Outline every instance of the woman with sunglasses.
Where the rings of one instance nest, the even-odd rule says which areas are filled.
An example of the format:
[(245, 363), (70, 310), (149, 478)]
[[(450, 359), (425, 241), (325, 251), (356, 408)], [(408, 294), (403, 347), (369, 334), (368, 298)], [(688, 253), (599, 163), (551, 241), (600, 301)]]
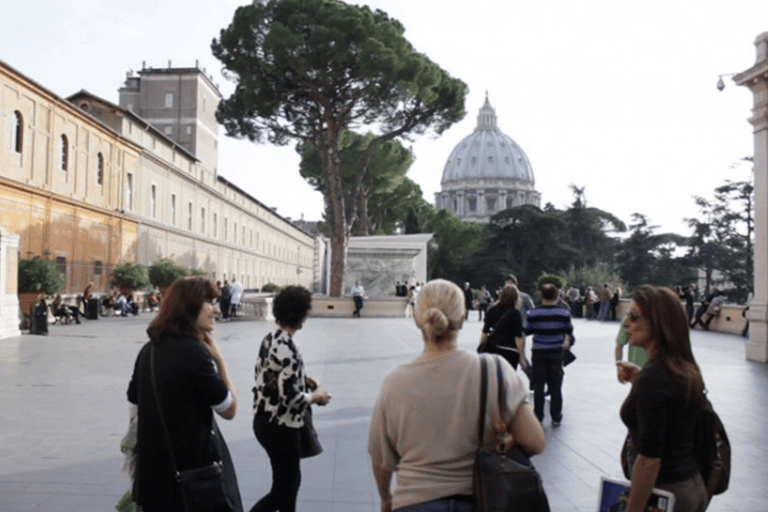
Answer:
[(643, 512), (654, 487), (672, 492), (675, 496), (674, 512), (700, 512), (705, 510), (708, 504), (704, 483), (698, 468), (694, 448), (694, 426), (703, 402), (703, 380), (691, 348), (686, 314), (677, 295), (668, 288), (644, 285), (635, 290), (624, 324), (631, 344), (646, 348), (649, 360), (642, 369), (630, 363), (617, 361), (619, 381), (632, 383), (632, 388), (621, 408), (621, 419), (629, 429), (632, 446), (630, 452), (634, 460), (631, 466), (631, 487), (627, 512)]

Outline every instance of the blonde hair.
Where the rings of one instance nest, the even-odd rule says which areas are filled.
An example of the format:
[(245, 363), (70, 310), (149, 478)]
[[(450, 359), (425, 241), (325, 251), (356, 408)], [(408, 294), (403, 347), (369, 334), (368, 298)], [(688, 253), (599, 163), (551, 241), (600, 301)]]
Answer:
[(464, 294), (457, 285), (447, 280), (437, 279), (429, 282), (423, 286), (416, 300), (414, 318), (417, 326), (422, 332), (425, 340), (439, 343), (455, 337), (457, 331), (461, 328), (465, 314)]

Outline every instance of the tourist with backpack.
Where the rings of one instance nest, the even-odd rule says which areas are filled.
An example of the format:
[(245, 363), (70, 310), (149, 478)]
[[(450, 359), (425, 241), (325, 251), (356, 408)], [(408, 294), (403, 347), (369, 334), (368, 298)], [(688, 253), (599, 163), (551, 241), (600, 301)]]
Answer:
[(650, 361), (642, 368), (623, 361), (617, 361), (620, 382), (632, 382), (632, 387), (621, 408), (621, 419), (629, 429), (628, 444), (627, 477), (632, 481), (626, 512), (644, 512), (653, 487), (673, 492), (675, 499), (674, 512), (703, 512), (709, 503), (709, 498), (697, 455), (697, 427), (707, 405), (702, 375), (692, 353), (686, 314), (677, 295), (668, 288), (644, 285), (635, 290), (624, 324), (631, 344), (645, 348)]

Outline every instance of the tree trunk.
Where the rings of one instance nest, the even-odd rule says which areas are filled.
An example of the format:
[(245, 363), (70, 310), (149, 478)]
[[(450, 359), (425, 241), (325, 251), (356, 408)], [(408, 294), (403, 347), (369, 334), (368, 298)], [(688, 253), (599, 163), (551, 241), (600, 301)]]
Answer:
[(341, 178), (339, 172), (339, 161), (337, 151), (338, 140), (327, 140), (325, 148), (319, 148), (323, 165), (324, 180), (326, 185), (325, 197), (328, 219), (330, 225), (331, 259), (330, 272), (331, 270), (329, 296), (338, 297), (342, 296), (346, 257), (347, 235), (347, 225), (345, 213), (345, 206)]

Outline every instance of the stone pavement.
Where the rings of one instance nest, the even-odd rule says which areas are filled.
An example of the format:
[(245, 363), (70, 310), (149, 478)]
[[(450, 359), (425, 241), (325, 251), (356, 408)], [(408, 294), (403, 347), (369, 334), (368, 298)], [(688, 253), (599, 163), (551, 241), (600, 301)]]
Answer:
[[(125, 431), (127, 417), (125, 391), (136, 353), (146, 338), (144, 331), (151, 315), (145, 313), (137, 317), (101, 319), (68, 326), (51, 326), (49, 337), (25, 335), (0, 341), (0, 512), (30, 511), (53, 512), (109, 511), (130, 483), (120, 469), (122, 457), (117, 446)], [(303, 478), (297, 507), (300, 512), (375, 512), (380, 509), (365, 447), (370, 414), (382, 377), (390, 367), (414, 358), (421, 349), (420, 335), (410, 319), (348, 318), (309, 318), (306, 327), (295, 336), (311, 374), (334, 396), (330, 406), (316, 409), (315, 421), (325, 452), (302, 463)], [(564, 386), (565, 417), (561, 427), (553, 428), (548, 418), (543, 422), (548, 441), (544, 453), (533, 459), (543, 477), (553, 511), (594, 511), (597, 507), (597, 491), (601, 475), (621, 477), (618, 455), (625, 431), (617, 412), (629, 388), (616, 382), (612, 345), (619, 324), (575, 320), (577, 361), (567, 368)], [(733, 450), (733, 473), (729, 492), (714, 499), (708, 511), (768, 511), (768, 429), (764, 428), (768, 414), (768, 365), (744, 360), (744, 339), (731, 335), (697, 331), (693, 335), (694, 352), (702, 368), (714, 405), (727, 427)], [(242, 320), (219, 324), (215, 332), (226, 355), (241, 400), (237, 417), (231, 421), (218, 420), (234, 458), (246, 510), (270, 487), (269, 459), (252, 435), (250, 410), (252, 369), (258, 342), (272, 325), (262, 321)], [(473, 351), (479, 337), (480, 324), (473, 312), (460, 337), (460, 346)]]

